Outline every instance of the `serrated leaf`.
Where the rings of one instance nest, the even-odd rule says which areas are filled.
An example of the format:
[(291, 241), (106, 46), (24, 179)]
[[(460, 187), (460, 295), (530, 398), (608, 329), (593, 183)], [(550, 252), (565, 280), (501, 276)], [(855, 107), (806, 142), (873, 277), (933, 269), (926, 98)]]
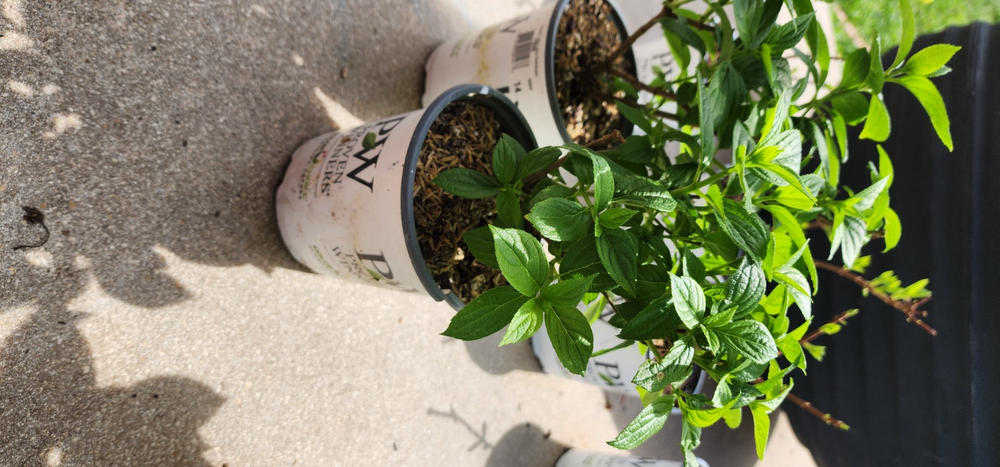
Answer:
[(883, 227), (884, 233), (885, 248), (882, 252), (887, 252), (895, 247), (898, 243), (901, 237), (901, 223), (897, 214), (891, 209), (887, 209), (884, 214), (884, 223)]
[(648, 134), (653, 132), (653, 128), (649, 118), (644, 115), (642, 111), (616, 100), (615, 103), (619, 111), (625, 118)]
[(446, 170), (438, 175), (432, 182), (447, 192), (456, 196), (472, 199), (478, 199), (496, 195), (500, 189), (500, 184), (496, 178), (470, 169), (458, 167)]
[(476, 260), (483, 264), (499, 269), (499, 265), (496, 258), (494, 244), (492, 234), (488, 227), (486, 226), (467, 231), (463, 234), (462, 238), (472, 255)]
[(903, 70), (913, 75), (924, 76), (930, 75), (945, 66), (955, 53), (959, 51), (961, 47), (948, 44), (934, 44), (923, 49), (913, 54), (907, 62)]
[(501, 346), (517, 343), (529, 338), (537, 332), (541, 327), (544, 317), (544, 313), (548, 306), (543, 301), (536, 297), (529, 300), (522, 305), (514, 315), (503, 338), (499, 344)]
[(497, 218), (497, 225), (503, 227), (520, 229), (524, 220), (521, 218), (520, 199), (512, 191), (503, 190), (498, 193), (496, 198)]
[(670, 298), (665, 298), (654, 301), (640, 310), (636, 316), (629, 320), (617, 336), (622, 339), (641, 340), (662, 338), (674, 330), (681, 324), (674, 310)]
[(775, 273), (775, 279), (787, 286), (789, 292), (802, 314), (804, 319), (811, 319), (811, 304), (809, 283), (803, 274), (796, 269), (789, 267), (784, 267)]
[(549, 239), (557, 241), (573, 241), (579, 239), (591, 229), (592, 218), (585, 208), (576, 201), (563, 198), (551, 198), (540, 202), (534, 206), (526, 217), (540, 234)]
[(867, 77), (869, 72), (870, 58), (868, 51), (862, 47), (851, 52), (845, 60), (840, 87), (847, 89), (855, 87), (864, 82)]
[(482, 338), (497, 332), (509, 323), (517, 311), (529, 299), (510, 286), (501, 286), (487, 291), (463, 307), (452, 319), (448, 327), (442, 334), (447, 336), (465, 340), (474, 340)]
[(604, 210), (599, 216), (599, 221), (602, 226), (607, 229), (616, 229), (621, 227), (626, 222), (639, 212), (637, 211), (626, 208), (621, 208), (614, 207)]
[(638, 257), (638, 241), (634, 234), (624, 230), (616, 229), (605, 231), (602, 236), (596, 239), (598, 254), (602, 264), (608, 273), (629, 295), (634, 296), (636, 292), (636, 288)]
[(549, 280), (549, 266), (544, 251), (540, 242), (525, 231), (514, 229), (506, 229), (490, 226), (495, 246), (495, 252), (498, 264), (505, 278), (516, 290), (529, 297), (533, 297)]
[(519, 143), (507, 134), (503, 134), (493, 149), (492, 154), (493, 171), (498, 180), (505, 185), (511, 183), (515, 178), (518, 172), (518, 160), (524, 156), (524, 150)]
[(929, 116), (933, 127), (939, 138), (949, 151), (953, 151), (953, 144), (950, 129), (950, 122), (944, 102), (938, 90), (930, 80), (921, 76), (909, 75), (899, 78), (898, 82), (914, 95)]
[(676, 385), (688, 378), (692, 372), (691, 365), (695, 350), (687, 339), (677, 339), (670, 350), (660, 361), (652, 360), (645, 361), (639, 368), (632, 381), (636, 385), (652, 392), (661, 391), (668, 386)]
[(670, 278), (672, 302), (677, 314), (684, 325), (689, 329), (694, 329), (699, 324), (701, 319), (704, 314), (706, 305), (705, 295), (699, 284), (693, 279), (689, 277), (680, 277), (671, 274)]
[(593, 280), (596, 275), (591, 275), (586, 277), (580, 278), (565, 279), (555, 283), (546, 286), (541, 289), (541, 296), (544, 298), (556, 308), (575, 309), (581, 301), (589, 288)]
[(886, 188), (890, 180), (890, 176), (885, 176), (878, 180), (868, 187), (848, 199), (848, 203), (853, 203), (853, 207), (859, 212), (863, 212), (871, 209), (876, 199)]
[(744, 257), (737, 268), (726, 281), (725, 288), (726, 301), (737, 308), (736, 315), (741, 316), (755, 308), (763, 297), (766, 289), (766, 279), (763, 271), (758, 264)]
[(667, 187), (646, 177), (621, 175), (617, 177), (615, 183), (616, 196), (614, 201), (636, 206), (649, 208), (664, 212), (672, 212), (676, 207), (676, 202), (671, 195)]
[(602, 157), (593, 154), (592, 159), (593, 165), (594, 187), (594, 198), (595, 208), (599, 211), (603, 210), (609, 204), (613, 197), (615, 190), (615, 180), (608, 162)]
[(794, 47), (802, 38), (805, 34), (814, 17), (813, 12), (798, 16), (788, 23), (779, 26), (771, 30), (765, 41), (772, 46), (773, 53), (780, 53), (785, 50)]
[(518, 168), (517, 179), (522, 179), (528, 176), (545, 169), (556, 163), (562, 153), (560, 148), (548, 146), (535, 149), (527, 153), (518, 163)]
[(551, 185), (542, 189), (532, 197), (532, 198), (529, 202), (529, 209), (532, 208), (539, 203), (545, 200), (555, 198), (564, 198), (569, 199), (573, 197), (575, 193), (572, 189), (559, 185)]
[(902, 62), (911, 49), (915, 35), (915, 21), (914, 14), (910, 0), (899, 0), (900, 12), (902, 19), (902, 34), (897, 49), (896, 55), (889, 69), (893, 69)]
[(859, 138), (882, 142), (887, 139), (891, 131), (890, 118), (887, 110), (879, 95), (871, 95), (866, 122), (859, 136)]
[(593, 334), (589, 323), (580, 311), (574, 308), (552, 308), (545, 311), (544, 320), (547, 332), (557, 356), (564, 367), (572, 373), (581, 375), (585, 373), (588, 361), (593, 351)]
[(674, 405), (675, 398), (671, 393), (659, 397), (641, 411), (618, 435), (614, 440), (608, 442), (608, 444), (619, 449), (628, 450), (637, 447), (662, 429)]
[(762, 260), (766, 254), (767, 244), (769, 236), (769, 229), (760, 217), (753, 213), (749, 212), (741, 205), (727, 198), (722, 201), (724, 211), (721, 216), (717, 213), (719, 220), (720, 226), (733, 241), (738, 246), (753, 258), (758, 261)]
[(840, 224), (834, 231), (834, 235), (831, 244), (831, 252), (828, 259), (832, 259), (839, 247), (841, 251), (843, 262), (845, 267), (850, 268), (858, 257), (862, 248), (868, 239), (866, 223), (861, 219), (851, 216), (845, 216), (843, 220)]
[(754, 320), (741, 320), (712, 328), (723, 345), (743, 355), (749, 360), (759, 363), (765, 363), (777, 357), (778, 352), (774, 339), (763, 324)]

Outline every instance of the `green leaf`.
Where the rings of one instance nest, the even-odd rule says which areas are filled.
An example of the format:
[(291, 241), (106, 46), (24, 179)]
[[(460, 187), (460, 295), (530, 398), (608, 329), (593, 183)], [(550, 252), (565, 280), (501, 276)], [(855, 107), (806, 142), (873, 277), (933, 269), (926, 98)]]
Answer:
[(751, 404), (750, 409), (754, 425), (754, 436), (758, 458), (762, 460), (763, 458), (767, 443), (770, 429), (770, 419), (766, 409), (756, 404)]
[(724, 213), (716, 212), (720, 225), (723, 230), (733, 241), (738, 246), (758, 262), (765, 257), (769, 235), (769, 229), (760, 217), (753, 213), (749, 212), (740, 204), (726, 198), (723, 202)]
[(714, 156), (715, 151), (714, 132), (714, 120), (719, 117), (711, 114), (713, 103), (724, 99), (719, 94), (716, 86), (714, 94), (712, 86), (706, 87), (700, 84), (705, 82), (699, 67), (696, 73), (696, 83), (698, 83), (699, 124), (700, 138), (700, 143), (702, 154), (702, 161), (708, 160), (709, 162)]
[(601, 211), (609, 204), (613, 197), (615, 190), (615, 180), (608, 162), (602, 157), (593, 154), (592, 159), (593, 163), (594, 185), (594, 198), (597, 211)]
[(891, 209), (887, 209), (884, 215), (884, 234), (885, 248), (882, 252), (887, 252), (895, 247), (898, 243), (901, 237), (901, 223), (897, 214)]
[(681, 270), (684, 276), (690, 277), (699, 282), (704, 280), (706, 274), (706, 270), (704, 264), (691, 250), (685, 249), (682, 254), (682, 261)]
[(859, 92), (851, 92), (831, 98), (831, 103), (836, 111), (842, 115), (848, 125), (855, 125), (865, 119), (868, 112), (869, 104), (864, 95)]
[(685, 326), (689, 329), (694, 329), (699, 323), (705, 311), (706, 304), (705, 295), (699, 284), (693, 279), (689, 277), (681, 277), (671, 274), (670, 278), (672, 302), (678, 315)]
[(686, 46), (691, 46), (704, 55), (706, 51), (706, 46), (703, 39), (688, 25), (686, 21), (680, 18), (665, 18), (659, 21), (669, 41), (672, 36), (685, 45), (685, 47), (670, 46), (673, 49), (680, 49), (682, 54), (687, 53), (690, 60), (690, 55)]
[(639, 212), (637, 211), (626, 208), (619, 208), (613, 207), (607, 209), (599, 215), (599, 222), (601, 226), (607, 229), (616, 229), (621, 227), (626, 222)]
[(885, 141), (889, 136), (891, 129), (889, 114), (880, 96), (876, 94), (871, 96), (867, 118), (859, 137), (863, 139), (869, 139), (880, 142)]
[(493, 171), (499, 181), (505, 185), (510, 184), (515, 178), (518, 172), (518, 160), (524, 156), (524, 150), (519, 143), (507, 134), (503, 134), (493, 149), (492, 155)]
[(592, 218), (584, 207), (575, 201), (563, 198), (551, 198), (540, 202), (534, 206), (526, 217), (542, 236), (555, 241), (573, 241), (579, 239), (590, 230)]
[(728, 427), (731, 429), (735, 429), (739, 427), (741, 423), (742, 419), (742, 408), (733, 408), (723, 414), (723, 419)]
[(763, 297), (766, 289), (766, 279), (763, 271), (758, 264), (744, 257), (734, 273), (727, 280), (725, 286), (725, 294), (728, 304), (737, 307), (736, 315), (741, 316), (755, 308)]
[(840, 247), (844, 266), (850, 268), (859, 255), (862, 248), (868, 239), (866, 223), (862, 220), (852, 216), (846, 216), (841, 224), (835, 229), (833, 238), (831, 242), (831, 252), (828, 259), (832, 259), (838, 248)]
[(882, 67), (881, 58), (881, 43), (879, 33), (875, 32), (870, 43), (870, 61), (869, 74), (866, 79), (866, 83), (870, 88), (872, 94), (880, 94), (883, 88), (885, 77), (885, 73)]
[(643, 112), (635, 108), (629, 106), (617, 100), (615, 102), (619, 111), (625, 118), (648, 134), (653, 132), (653, 128), (650, 121)]
[(890, 176), (886, 175), (878, 180), (868, 187), (848, 199), (848, 204), (853, 203), (853, 207), (859, 212), (863, 212), (871, 209), (876, 199), (886, 188), (890, 180)]
[(773, 53), (780, 53), (785, 50), (794, 47), (802, 38), (805, 34), (814, 17), (814, 12), (798, 16), (788, 23), (779, 26), (771, 30), (765, 41), (772, 46)]
[(675, 398), (671, 393), (659, 397), (641, 411), (618, 435), (614, 440), (608, 442), (608, 444), (619, 449), (628, 450), (637, 447), (662, 429), (674, 405)]
[(497, 220), (497, 225), (510, 228), (521, 228), (523, 222), (522, 221), (519, 197), (511, 191), (503, 190), (498, 193), (496, 198)]
[(525, 231), (514, 229), (506, 229), (490, 226), (494, 241), (496, 257), (500, 268), (504, 276), (511, 286), (526, 296), (533, 297), (549, 280), (549, 265), (542, 247), (539, 241)]
[(700, 441), (702, 429), (691, 422), (689, 415), (690, 411), (686, 411), (682, 421), (681, 446), (682, 452), (684, 455), (684, 467), (696, 467), (701, 465), (693, 454), (693, 450), (700, 446)]
[(484, 226), (468, 231), (463, 234), (462, 238), (474, 258), (481, 263), (499, 269), (499, 265), (496, 258), (494, 244), (492, 234), (488, 227)]
[(555, 198), (564, 198), (568, 199), (574, 196), (575, 192), (571, 189), (561, 185), (550, 185), (540, 190), (529, 202), (530, 209), (539, 203), (548, 199)]
[(853, 88), (863, 83), (869, 74), (870, 58), (868, 51), (862, 47), (851, 52), (847, 57), (844, 65), (842, 79), (840, 85), (841, 88), (848, 89)]
[(636, 287), (638, 256), (638, 240), (632, 232), (616, 229), (603, 232), (602, 236), (597, 238), (597, 250), (602, 264), (610, 276), (630, 295), (634, 296), (636, 292)]
[(636, 385), (652, 392), (661, 391), (668, 386), (676, 385), (684, 381), (692, 372), (691, 365), (695, 351), (694, 347), (687, 337), (675, 340), (670, 350), (660, 361), (652, 360), (645, 361), (638, 369), (632, 381)]
[(579, 278), (565, 279), (550, 285), (546, 286), (541, 289), (541, 296), (551, 303), (554, 308), (572, 309), (575, 310), (589, 288), (595, 276), (595, 275)]
[(618, 176), (615, 181), (616, 196), (614, 201), (635, 206), (654, 209), (661, 212), (672, 212), (676, 207), (677, 203), (670, 194), (669, 189), (658, 182), (639, 176)]
[(775, 278), (780, 282), (786, 285), (788, 291), (801, 312), (805, 320), (811, 318), (811, 304), (809, 283), (803, 274), (796, 269), (786, 266), (779, 269), (775, 274)]
[(640, 340), (663, 338), (667, 334), (672, 332), (681, 324), (675, 312), (670, 298), (664, 298), (652, 302), (644, 308), (624, 326), (618, 336), (623, 339)]
[(543, 322), (545, 310), (550, 307), (537, 297), (529, 300), (522, 305), (517, 311), (513, 317), (504, 336), (499, 344), (501, 346), (517, 343), (529, 338), (539, 330)]
[(934, 44), (923, 49), (913, 54), (907, 62), (903, 70), (912, 75), (927, 76), (937, 71), (946, 65), (953, 55), (961, 49), (961, 47), (948, 44)]
[(547, 332), (557, 356), (564, 367), (572, 373), (583, 375), (586, 370), (588, 361), (593, 350), (593, 334), (589, 323), (580, 311), (574, 308), (553, 308), (546, 311), (544, 319)]
[(949, 151), (954, 150), (950, 131), (950, 121), (942, 97), (932, 82), (928, 79), (921, 76), (910, 75), (899, 78), (898, 82), (914, 95), (929, 116), (933, 127), (939, 138)]
[(518, 310), (529, 299), (510, 286), (502, 286), (488, 290), (465, 306), (452, 318), (448, 328), (441, 334), (464, 340), (475, 340), (485, 337), (498, 331), (508, 324)]
[(889, 69), (893, 69), (902, 62), (912, 47), (915, 35), (915, 20), (913, 10), (909, 0), (899, 0), (900, 10), (902, 18), (902, 34), (898, 46), (896, 55)]
[(547, 146), (535, 149), (527, 153), (518, 163), (518, 171), (516, 179), (522, 179), (526, 177), (549, 167), (557, 161), (561, 155), (561, 150), (556, 147)]
[(763, 324), (754, 320), (740, 320), (712, 328), (722, 343), (727, 347), (740, 353), (753, 362), (766, 363), (777, 357), (778, 352), (774, 339)]
[(500, 188), (500, 183), (493, 177), (470, 169), (458, 167), (446, 170), (438, 175), (432, 182), (447, 192), (460, 197), (472, 199), (477, 199), (492, 196), (498, 193)]

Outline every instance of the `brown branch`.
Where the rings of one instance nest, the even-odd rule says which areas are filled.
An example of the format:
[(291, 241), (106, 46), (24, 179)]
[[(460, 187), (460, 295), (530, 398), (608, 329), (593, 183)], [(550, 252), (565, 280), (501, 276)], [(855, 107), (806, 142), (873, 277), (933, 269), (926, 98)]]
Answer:
[(667, 99), (677, 101), (677, 95), (666, 91), (660, 88), (649, 85), (640, 81), (635, 77), (628, 73), (616, 68), (610, 68), (607, 72), (622, 79), (634, 87), (639, 89), (664, 98)]
[[(848, 318), (857, 314), (857, 310), (848, 310), (841, 313), (826, 323), (827, 324), (836, 324), (841, 325), (845, 324)], [(806, 344), (820, 336), (826, 334), (822, 329), (822, 325), (816, 329), (799, 341), (802, 344)]]
[[(640, 104), (636, 101), (625, 97), (617, 97), (604, 93), (596, 95), (606, 101), (612, 101), (617, 100), (635, 108), (642, 108), (646, 106)], [(657, 116), (675, 121), (679, 121), (679, 116), (676, 114), (660, 110), (652, 110), (653, 114)]]
[(848, 430), (849, 426), (845, 423), (818, 409), (809, 402), (791, 393), (786, 396), (786, 399), (791, 401), (809, 413), (817, 417), (828, 425), (844, 430)]
[(611, 133), (606, 134), (598, 138), (593, 140), (586, 145), (587, 148), (597, 150), (609, 148), (613, 146), (621, 144), (626, 141), (618, 129), (614, 129)]
[(877, 298), (888, 305), (904, 313), (907, 317), (907, 321), (913, 322), (920, 327), (926, 332), (932, 336), (937, 336), (937, 331), (919, 318), (922, 316), (926, 316), (925, 312), (918, 309), (918, 305), (926, 303), (926, 300), (913, 303), (906, 301), (894, 300), (889, 296), (875, 288), (869, 281), (845, 268), (824, 261), (816, 260), (815, 265), (820, 268), (833, 272), (840, 276), (853, 282), (863, 289), (868, 291)]
[(661, 19), (665, 18), (670, 14), (670, 10), (665, 6), (657, 15), (653, 17), (637, 29), (630, 35), (609, 54), (605, 60), (604, 65), (606, 68), (610, 69), (613, 63), (628, 50), (629, 50), (638, 38), (646, 33), (651, 28), (658, 23)]

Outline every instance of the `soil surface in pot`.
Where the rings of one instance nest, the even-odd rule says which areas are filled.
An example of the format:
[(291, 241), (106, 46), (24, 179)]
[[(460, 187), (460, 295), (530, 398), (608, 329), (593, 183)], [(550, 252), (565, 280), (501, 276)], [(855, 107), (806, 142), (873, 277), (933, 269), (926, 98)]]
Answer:
[[(623, 120), (611, 98), (613, 90), (610, 86), (603, 84), (598, 74), (604, 74), (603, 67), (608, 55), (624, 41), (624, 31), (620, 30), (614, 19), (611, 7), (603, 0), (570, 0), (560, 20), (555, 47), (555, 85), (558, 102), (563, 113), (567, 133), (574, 142), (584, 144), (608, 133), (622, 124)], [(632, 75), (635, 64), (623, 54), (612, 66)]]
[(486, 290), (506, 283), (500, 271), (474, 260), (461, 236), (469, 230), (486, 225), (495, 218), (495, 204), (492, 198), (482, 199), (466, 199), (449, 194), (431, 182), (442, 172), (450, 168), (463, 167), (492, 175), (492, 151), (502, 135), (500, 125), (493, 111), (486, 107), (465, 101), (449, 103), (432, 124), (422, 146), (415, 176), (413, 204), (418, 241), (426, 264), (441, 289), (450, 290), (467, 304)]

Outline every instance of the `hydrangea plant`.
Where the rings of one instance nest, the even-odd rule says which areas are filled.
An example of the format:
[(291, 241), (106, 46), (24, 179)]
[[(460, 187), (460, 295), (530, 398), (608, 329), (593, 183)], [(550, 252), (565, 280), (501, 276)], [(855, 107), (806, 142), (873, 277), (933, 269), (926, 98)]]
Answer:
[[(863, 247), (873, 241), (888, 251), (898, 244), (902, 229), (888, 194), (894, 178), (892, 160), (879, 144), (890, 135), (890, 117), (880, 93), (885, 85), (902, 85), (921, 103), (943, 145), (953, 149), (944, 102), (931, 80), (950, 71), (946, 64), (959, 47), (938, 43), (909, 55), (915, 32), (909, 0), (900, 0), (903, 36), (891, 62), (884, 62), (877, 35), (870, 46), (833, 58), (809, 0), (711, 0), (702, 14), (684, 8), (687, 0), (673, 0), (610, 56), (608, 63), (645, 31), (659, 24), (680, 72), (669, 77), (656, 68), (656, 78), (646, 84), (608, 67), (593, 70), (616, 85), (619, 111), (645, 134), (628, 136), (606, 135), (588, 145), (569, 144), (526, 151), (505, 135), (493, 150), (492, 174), (458, 168), (442, 173), (434, 182), (450, 193), (469, 198), (495, 198), (497, 222), (464, 234), (465, 245), (478, 261), (501, 270), (508, 284), (486, 291), (456, 314), (443, 334), (468, 341), (506, 329), (500, 345), (522, 342), (544, 327), (562, 364), (572, 373), (584, 374), (591, 357), (613, 349), (594, 349), (591, 324), (605, 306), (614, 309), (611, 324), (620, 329), (621, 347), (634, 346), (649, 357), (632, 379), (645, 407), (609, 445), (633, 449), (661, 429), (674, 406), (683, 413), (681, 446), (691, 466), (702, 429), (720, 421), (736, 428), (747, 408), (755, 428), (758, 455), (762, 456), (769, 429), (769, 414), (785, 400), (794, 401), (836, 428), (848, 426), (791, 394), (794, 372), (806, 369), (807, 355), (821, 361), (825, 349), (812, 340), (837, 331), (856, 310), (847, 310), (825, 324), (812, 323), (811, 298), (818, 288), (817, 269), (827, 269), (851, 281), (933, 335), (921, 307), (931, 297), (924, 279), (905, 286), (890, 270), (865, 279), (869, 258), (860, 255)], [(870, 184), (853, 188), (841, 184), (840, 167), (848, 161), (849, 127), (861, 126), (859, 137), (875, 142), (879, 159), (869, 163)], [(697, 366), (716, 382), (713, 394), (690, 393), (681, 386)], [(814, 252), (809, 237), (827, 235), (831, 250)], [(831, 61), (844, 62), (839, 83), (828, 82)], [(793, 18), (778, 25), (778, 13), (784, 7)], [(801, 77), (792, 72), (793, 60), (807, 69)], [(640, 106), (639, 91), (649, 92), (653, 99)], [(732, 17), (722, 8), (731, 3)]]

